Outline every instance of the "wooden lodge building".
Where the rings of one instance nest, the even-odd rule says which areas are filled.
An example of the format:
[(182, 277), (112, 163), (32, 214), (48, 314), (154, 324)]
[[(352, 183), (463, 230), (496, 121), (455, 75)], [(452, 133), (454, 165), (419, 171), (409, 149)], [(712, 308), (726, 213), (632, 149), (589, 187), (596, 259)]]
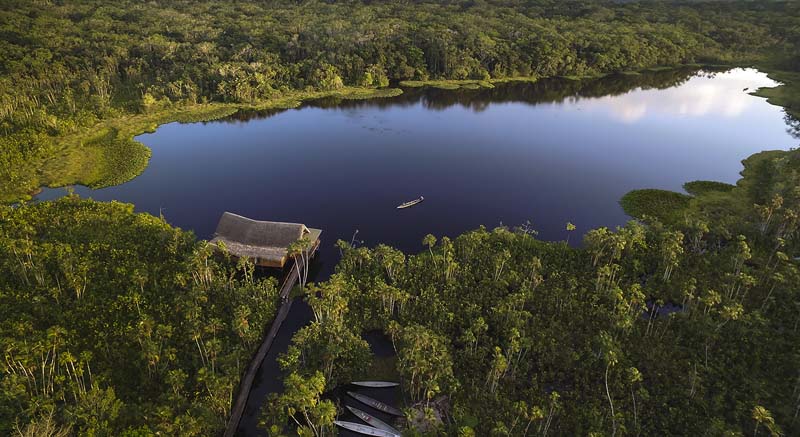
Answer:
[(218, 224), (214, 237), (210, 242), (215, 245), (222, 242), (230, 253), (237, 257), (245, 256), (255, 261), (256, 266), (283, 268), (289, 259), (288, 247), (305, 236), (309, 241), (308, 251), (312, 254), (317, 248), (320, 242), (321, 229), (308, 228), (302, 224), (253, 220), (230, 212), (224, 212)]

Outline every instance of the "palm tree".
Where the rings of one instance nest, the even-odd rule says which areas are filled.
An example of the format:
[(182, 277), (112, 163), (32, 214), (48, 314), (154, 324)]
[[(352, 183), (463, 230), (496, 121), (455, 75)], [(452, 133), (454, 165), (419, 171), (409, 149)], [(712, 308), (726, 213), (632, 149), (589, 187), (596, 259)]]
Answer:
[[(304, 236), (290, 245), (288, 248), (288, 255), (294, 259), (294, 263), (300, 283), (301, 289), (305, 288), (307, 282), (310, 259), (310, 253), (311, 243), (308, 237)], [(302, 264), (302, 271), (301, 268), (301, 262)]]
[(758, 430), (761, 424), (765, 425), (769, 431), (771, 436), (776, 437), (781, 435), (780, 430), (775, 423), (774, 419), (771, 414), (767, 409), (760, 405), (756, 405), (752, 411), (752, 416), (756, 423), (754, 430), (754, 437), (757, 436)]
[(423, 244), (427, 246), (429, 246), (428, 247), (432, 262), (436, 265), (436, 262), (432, 249), (435, 245), (437, 241), (436, 237), (431, 234), (427, 234), (424, 238), (423, 240)]
[(566, 225), (566, 231), (568, 232), (567, 237), (567, 244), (569, 244), (570, 234), (574, 231), (576, 230), (576, 226), (572, 223), (571, 222), (567, 222)]

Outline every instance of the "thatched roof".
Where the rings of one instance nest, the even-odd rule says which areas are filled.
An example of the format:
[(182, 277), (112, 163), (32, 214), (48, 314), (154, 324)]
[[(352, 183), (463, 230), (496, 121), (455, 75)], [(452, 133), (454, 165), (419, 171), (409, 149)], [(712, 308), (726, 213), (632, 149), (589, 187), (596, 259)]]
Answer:
[(309, 230), (304, 224), (262, 221), (253, 220), (233, 213), (225, 212), (219, 221), (212, 244), (223, 242), (230, 253), (236, 256), (245, 256), (255, 259), (257, 263), (272, 265), (283, 266), (286, 260), (288, 246), (305, 236), (310, 238), (312, 245), (322, 231), (316, 230)]

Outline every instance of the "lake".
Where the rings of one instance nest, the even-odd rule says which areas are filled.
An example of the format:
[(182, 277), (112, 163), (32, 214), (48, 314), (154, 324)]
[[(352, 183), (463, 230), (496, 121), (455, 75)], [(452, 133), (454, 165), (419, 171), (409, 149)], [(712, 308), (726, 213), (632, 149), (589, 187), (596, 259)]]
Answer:
[[(675, 70), (588, 80), (548, 79), (533, 83), (515, 83), (474, 90), (407, 89), (400, 97), (359, 101), (322, 99), (293, 110), (238, 114), (226, 120), (189, 124), (170, 123), (137, 138), (153, 150), (151, 162), (142, 175), (123, 185), (97, 190), (77, 186), (76, 192), (85, 197), (134, 203), (139, 211), (163, 215), (173, 225), (194, 231), (201, 239), (210, 237), (222, 212), (229, 211), (256, 219), (297, 222), (323, 229), (323, 243), (315, 264), (316, 280), (329, 276), (338, 258), (336, 239), (363, 241), (366, 245), (385, 243), (412, 253), (423, 249), (421, 242), (426, 234), (454, 236), (479, 226), (515, 226), (530, 222), (544, 240), (565, 240), (567, 221), (578, 226), (570, 241), (575, 244), (589, 228), (623, 225), (628, 219), (617, 202), (629, 190), (640, 188), (680, 190), (684, 182), (701, 179), (734, 183), (739, 178), (741, 160), (758, 151), (795, 147), (798, 141), (789, 134), (782, 109), (748, 94), (759, 87), (776, 85), (764, 74), (751, 69), (736, 69), (725, 72)], [(285, 348), (292, 333), (308, 319), (307, 308), (296, 304), (263, 367), (242, 425), (243, 434), (253, 434), (258, 403), (276, 387), (274, 355)], [(423, 195), (425, 202), (400, 211), (396, 205)], [(64, 189), (47, 189), (38, 197), (43, 200), (64, 195)]]
[[(704, 179), (733, 183), (738, 179), (742, 158), (765, 149), (786, 149), (798, 143), (787, 133), (782, 110), (744, 91), (775, 84), (763, 74), (753, 70), (739, 69), (721, 73), (675, 71), (583, 81), (544, 80), (534, 84), (520, 83), (479, 90), (412, 89), (396, 98), (355, 101), (317, 101), (296, 109), (269, 114), (245, 114), (223, 121), (187, 124), (171, 123), (136, 138), (153, 149), (150, 165), (140, 177), (122, 185), (98, 190), (76, 187), (78, 194), (100, 200), (119, 200), (136, 204), (137, 210), (164, 215), (169, 222), (205, 238), (210, 237), (222, 212), (229, 211), (257, 219), (298, 222), (325, 230), (320, 259), (327, 265), (336, 263), (335, 239), (349, 240), (357, 229), (357, 239), (370, 245), (383, 242), (407, 251), (419, 251), (424, 234), (453, 236), (479, 226), (518, 225), (530, 221), (543, 240), (565, 239), (567, 220), (578, 226), (573, 241), (592, 227), (623, 225), (628, 219), (617, 202), (627, 191), (638, 188), (680, 189), (685, 181)], [(425, 202), (409, 209), (396, 210), (398, 204), (425, 195)], [(40, 200), (63, 195), (64, 189), (45, 190)]]

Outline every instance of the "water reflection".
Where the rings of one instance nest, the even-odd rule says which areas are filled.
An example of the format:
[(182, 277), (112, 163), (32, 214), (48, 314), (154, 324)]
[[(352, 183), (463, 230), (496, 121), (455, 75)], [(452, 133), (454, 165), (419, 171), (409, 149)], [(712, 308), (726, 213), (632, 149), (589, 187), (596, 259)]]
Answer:
[(787, 113), (784, 115), (784, 120), (787, 125), (787, 133), (793, 137), (793, 138), (800, 139), (800, 120)]
[(586, 101), (577, 108), (593, 111), (607, 111), (609, 107), (618, 120), (629, 123), (634, 123), (649, 114), (657, 116), (664, 115), (679, 117), (700, 117), (710, 114), (726, 117), (739, 117), (751, 106), (759, 103), (749, 93), (760, 87), (772, 87), (779, 84), (757, 71), (750, 69), (735, 69), (727, 72), (699, 74), (690, 78), (691, 86), (683, 86), (660, 90), (650, 90), (640, 89), (615, 97), (606, 96)]
[[(534, 83), (514, 82), (499, 84), (493, 88), (447, 90), (434, 88), (406, 88), (402, 95), (389, 99), (358, 100), (330, 97), (315, 100), (302, 106), (344, 110), (344, 109), (410, 107), (421, 103), (427, 109), (440, 111), (457, 106), (480, 112), (485, 110), (493, 103), (527, 103), (533, 105), (548, 103), (558, 103), (566, 101), (574, 103), (583, 99), (622, 95), (637, 89), (648, 90), (661, 90), (682, 85), (691, 78), (714, 73), (688, 68), (683, 68), (635, 75), (619, 74), (594, 79), (576, 80), (561, 78), (545, 78)], [(256, 111), (242, 111), (225, 120), (231, 122), (238, 122), (269, 117), (285, 111), (282, 108)], [(764, 75), (753, 70), (756, 75)]]

